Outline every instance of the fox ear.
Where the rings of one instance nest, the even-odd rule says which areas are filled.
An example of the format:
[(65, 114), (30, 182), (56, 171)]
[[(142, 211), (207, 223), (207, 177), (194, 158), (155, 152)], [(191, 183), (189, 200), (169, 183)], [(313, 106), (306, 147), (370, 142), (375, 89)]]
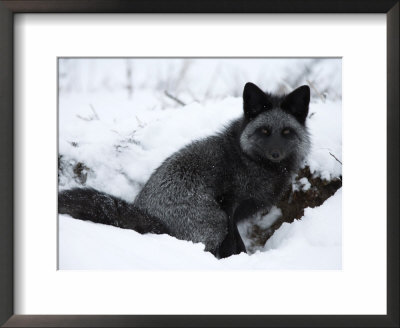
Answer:
[(258, 87), (254, 84), (250, 82), (247, 82), (244, 88), (243, 95), (243, 105), (244, 113), (247, 118), (253, 118), (257, 115), (264, 110), (271, 108), (271, 103), (267, 95)]
[(310, 89), (307, 85), (303, 85), (293, 91), (284, 98), (281, 104), (282, 109), (286, 110), (290, 113), (302, 124), (304, 124), (308, 113), (310, 98)]

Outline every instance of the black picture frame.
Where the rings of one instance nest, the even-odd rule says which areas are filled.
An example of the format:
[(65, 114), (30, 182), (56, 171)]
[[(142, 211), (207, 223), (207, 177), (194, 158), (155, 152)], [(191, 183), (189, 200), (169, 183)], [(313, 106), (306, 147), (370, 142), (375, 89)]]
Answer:
[[(167, 326), (180, 327), (242, 327), (399, 327), (399, 147), (399, 1), (393, 0), (212, 0), (88, 0), (0, 0), (0, 7), (0, 181), (0, 323), (5, 327), (157, 327)], [(293, 315), (287, 316), (277, 315), (229, 316), (221, 315), (205, 316), (153, 315), (149, 316), (143, 315), (14, 315), (13, 298), (13, 206), (13, 174), (13, 123), (13, 21), (15, 13), (384, 13), (387, 17), (387, 315)]]

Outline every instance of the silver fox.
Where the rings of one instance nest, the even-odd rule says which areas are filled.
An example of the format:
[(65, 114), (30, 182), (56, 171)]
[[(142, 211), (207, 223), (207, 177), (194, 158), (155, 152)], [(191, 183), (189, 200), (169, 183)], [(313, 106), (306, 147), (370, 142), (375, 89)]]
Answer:
[(130, 203), (92, 189), (75, 189), (59, 192), (59, 213), (68, 214), (73, 217), (135, 230), (141, 233), (166, 233), (179, 239), (204, 243), (206, 251), (213, 253), (218, 259), (247, 251), (237, 228), (237, 223), (261, 211), (265, 212), (278, 202), (284, 193), (290, 187), (292, 176), (298, 171), (309, 151), (310, 140), (306, 125), (306, 121), (310, 99), (310, 90), (308, 86), (301, 86), (287, 95), (282, 96), (265, 93), (250, 81), (245, 85), (243, 93), (243, 116), (231, 123), (220, 133), (191, 143), (168, 158), (156, 169), (134, 201)]

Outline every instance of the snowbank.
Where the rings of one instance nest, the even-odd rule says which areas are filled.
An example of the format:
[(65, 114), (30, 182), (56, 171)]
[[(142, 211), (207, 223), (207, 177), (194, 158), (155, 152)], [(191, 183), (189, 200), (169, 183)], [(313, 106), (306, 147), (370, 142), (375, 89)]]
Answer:
[(341, 203), (342, 193), (340, 189), (320, 207), (306, 210), (303, 218), (290, 224), (284, 223), (268, 241), (263, 249), (251, 255), (242, 253), (219, 261), (211, 254), (204, 251), (204, 245), (180, 240), (167, 235), (141, 235), (134, 231), (117, 228), (85, 221), (76, 220), (66, 215), (60, 215), (59, 222), (59, 269), (109, 269), (113, 270), (122, 269), (182, 269), (186, 270), (233, 269), (247, 270), (260, 269), (341, 269)]

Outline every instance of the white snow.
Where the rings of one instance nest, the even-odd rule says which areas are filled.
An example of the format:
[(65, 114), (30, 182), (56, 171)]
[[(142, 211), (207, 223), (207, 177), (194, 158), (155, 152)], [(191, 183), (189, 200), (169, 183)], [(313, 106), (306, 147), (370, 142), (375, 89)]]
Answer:
[(250, 254), (254, 253), (256, 250), (260, 250), (262, 248), (253, 241), (252, 236), (253, 229), (256, 224), (262, 231), (267, 231), (282, 215), (282, 211), (274, 205), (266, 215), (258, 214), (244, 221), (239, 222), (238, 227), (239, 232), (242, 238), (246, 248), (247, 253)]
[[(295, 83), (287, 77), (302, 71), (311, 60), (290, 59), (189, 60), (123, 60), (60, 60), (60, 72), (65, 74), (60, 78), (59, 112), (59, 153), (65, 163), (83, 163), (88, 167), (86, 185), (128, 200), (132, 201), (151, 174), (165, 158), (191, 141), (214, 133), (242, 113), (241, 90), (245, 82), (252, 81), (271, 91), (282, 90), (290, 83), (302, 84), (311, 82), (318, 92), (311, 90), (313, 94), (308, 122), (312, 140), (312, 150), (307, 162), (313, 174), (328, 180), (341, 175), (341, 62), (337, 59), (321, 60), (313, 64), (311, 71)], [(59, 269), (316, 269), (341, 269), (341, 191), (339, 191), (319, 208), (305, 210), (304, 218), (291, 224), (285, 224), (270, 238), (265, 246), (252, 255), (242, 254), (218, 261), (210, 254), (203, 251), (204, 245), (178, 240), (170, 236), (142, 235), (135, 232), (73, 219), (64, 215), (59, 215)], [(268, 215), (252, 219), (239, 227), (246, 246), (252, 242), (246, 238), (246, 233), (254, 222), (267, 229), (280, 216), (280, 209), (274, 208)], [(79, 185), (71, 169), (65, 169), (60, 176), (59, 188), (64, 190)], [(134, 93), (128, 93), (126, 70), (128, 63), (132, 71), (131, 83)], [(183, 107), (165, 95), (166, 90), (187, 104)], [(306, 190), (310, 184), (302, 178), (300, 187)]]
[(291, 224), (284, 223), (273, 235), (262, 249), (251, 255), (242, 253), (219, 261), (210, 253), (204, 251), (204, 245), (180, 240), (167, 235), (154, 235), (150, 234), (142, 235), (134, 231), (74, 219), (66, 215), (59, 215), (59, 234), (60, 238), (59, 257), (59, 265), (61, 269), (181, 269), (187, 270), (234, 269), (341, 269), (341, 189), (320, 207), (305, 210), (305, 215), (301, 220), (297, 220)]
[(304, 177), (300, 179), (299, 182), (301, 185), (301, 190), (307, 191), (308, 190), (311, 188), (311, 185), (309, 181), (306, 177)]
[(341, 162), (342, 137), (341, 120), (341, 102), (338, 101), (333, 103), (328, 101), (325, 103), (316, 103), (310, 105), (310, 112), (308, 121), (308, 125), (312, 139), (312, 146), (311, 153), (306, 163), (310, 166), (311, 172), (324, 179), (329, 180), (342, 174), (342, 164), (337, 161), (335, 157)]

